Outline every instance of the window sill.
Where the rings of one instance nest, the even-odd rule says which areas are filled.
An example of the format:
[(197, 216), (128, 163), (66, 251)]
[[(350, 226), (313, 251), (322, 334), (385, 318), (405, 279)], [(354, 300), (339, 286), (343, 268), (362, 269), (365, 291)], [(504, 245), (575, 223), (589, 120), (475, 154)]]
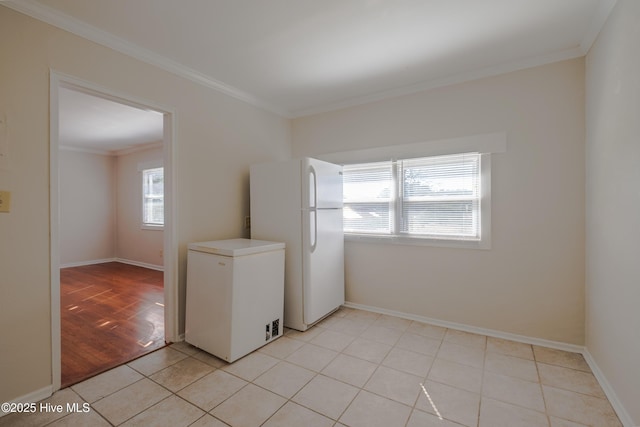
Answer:
[(143, 224), (141, 227), (142, 230), (149, 230), (158, 231), (162, 231), (164, 230), (164, 226), (163, 225), (159, 225)]
[(368, 235), (344, 233), (345, 241), (368, 243), (376, 243), (402, 245), (415, 246), (441, 247), (446, 248), (477, 249), (481, 249), (486, 250), (491, 249), (491, 243), (489, 239), (477, 241), (445, 239), (440, 239), (396, 236), (374, 235)]

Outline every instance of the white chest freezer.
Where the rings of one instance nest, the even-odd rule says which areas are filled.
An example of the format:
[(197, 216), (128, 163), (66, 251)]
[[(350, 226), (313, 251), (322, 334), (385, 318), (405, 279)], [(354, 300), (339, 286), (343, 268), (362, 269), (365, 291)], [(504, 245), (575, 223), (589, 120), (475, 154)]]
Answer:
[(281, 336), (283, 329), (284, 279), (284, 243), (246, 239), (232, 239), (188, 244), (185, 340), (189, 343), (226, 361), (232, 362)]

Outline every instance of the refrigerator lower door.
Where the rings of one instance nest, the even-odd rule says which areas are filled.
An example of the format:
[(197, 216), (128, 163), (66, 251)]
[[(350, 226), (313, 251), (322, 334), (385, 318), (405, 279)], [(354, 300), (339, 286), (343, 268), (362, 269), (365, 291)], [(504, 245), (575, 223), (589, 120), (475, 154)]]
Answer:
[(303, 301), (304, 323), (308, 325), (312, 324), (344, 304), (344, 246), (342, 209), (319, 209), (317, 210), (303, 211), (304, 218), (303, 233)]

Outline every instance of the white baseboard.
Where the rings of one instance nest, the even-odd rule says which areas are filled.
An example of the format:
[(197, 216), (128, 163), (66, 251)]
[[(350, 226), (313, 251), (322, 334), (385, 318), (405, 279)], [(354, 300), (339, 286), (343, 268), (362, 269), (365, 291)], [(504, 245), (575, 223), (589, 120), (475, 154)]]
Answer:
[(348, 302), (344, 302), (346, 307), (354, 308), (393, 316), (421, 322), (456, 330), (479, 334), (514, 341), (561, 350), (577, 353), (583, 353), (585, 347), (577, 345), (537, 338), (478, 327), (452, 322), (411, 314), (359, 304)]
[(614, 390), (597, 364), (595, 360), (586, 347), (582, 354), (599, 383), (622, 423), (626, 427), (638, 427), (638, 425), (634, 423), (629, 414), (622, 404)]
[(83, 266), (105, 263), (112, 262), (118, 262), (122, 263), (141, 267), (155, 270), (160, 271), (164, 271), (164, 266), (151, 264), (137, 261), (120, 258), (109, 258), (107, 259), (101, 259), (69, 263), (60, 266), (60, 268), (76, 267)]
[(452, 329), (468, 332), (540, 346), (582, 354), (602, 388), (624, 427), (640, 427), (632, 421), (631, 417), (622, 404), (608, 381), (587, 349), (583, 346), (559, 342), (482, 328), (410, 314), (376, 307), (353, 303), (349, 302), (345, 302), (344, 306), (357, 309), (384, 314), (421, 322)]
[[(14, 399), (7, 403), (35, 403), (40, 401), (49, 397), (53, 394), (53, 385), (49, 385)], [(0, 411), (0, 418), (4, 416), (9, 414), (9, 412)]]
[(112, 262), (114, 262), (118, 259), (114, 258), (108, 258), (106, 259), (100, 259), (84, 261), (68, 263), (61, 265), (60, 264), (60, 268), (64, 268), (75, 267), (90, 265), (97, 264)]
[(122, 263), (141, 267), (159, 271), (164, 271), (164, 266), (151, 264), (137, 261), (119, 258), (115, 258), (115, 261), (118, 262)]

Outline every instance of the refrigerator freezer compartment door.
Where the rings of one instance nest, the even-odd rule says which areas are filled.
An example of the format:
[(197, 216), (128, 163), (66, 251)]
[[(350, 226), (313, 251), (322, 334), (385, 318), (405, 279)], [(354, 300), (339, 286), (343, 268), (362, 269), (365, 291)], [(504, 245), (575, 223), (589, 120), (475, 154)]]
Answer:
[(302, 201), (307, 205), (302, 208), (342, 208), (343, 204), (342, 175), (342, 168), (341, 166), (310, 158), (305, 158), (301, 163), (303, 167), (302, 174), (307, 184), (303, 187), (308, 192)]

